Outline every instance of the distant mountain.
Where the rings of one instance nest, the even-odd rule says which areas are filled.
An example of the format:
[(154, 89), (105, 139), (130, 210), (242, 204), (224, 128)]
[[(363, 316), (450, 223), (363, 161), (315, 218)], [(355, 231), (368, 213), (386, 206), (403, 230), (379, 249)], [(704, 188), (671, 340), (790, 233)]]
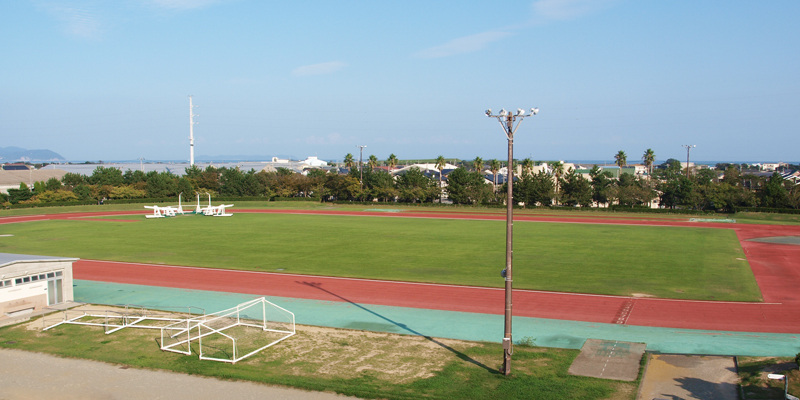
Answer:
[(37, 161), (67, 161), (64, 157), (50, 150), (43, 149), (37, 150), (29, 150), (17, 147), (6, 147), (4, 148), (0, 147), (0, 163), (9, 162), (26, 161), (30, 162)]
[(283, 159), (298, 159), (296, 157), (285, 155), (266, 156), (262, 155), (217, 155), (213, 156), (205, 155), (200, 155), (195, 157), (195, 161), (204, 162), (221, 162), (258, 161), (271, 161), (273, 157), (277, 157)]

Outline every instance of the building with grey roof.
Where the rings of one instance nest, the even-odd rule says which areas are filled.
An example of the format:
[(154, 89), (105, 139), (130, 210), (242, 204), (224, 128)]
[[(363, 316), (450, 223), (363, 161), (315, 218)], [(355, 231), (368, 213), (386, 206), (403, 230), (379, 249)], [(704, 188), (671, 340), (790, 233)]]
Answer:
[(73, 280), (72, 265), (76, 258), (71, 258), (5, 253), (0, 253), (0, 320), (32, 313), (48, 306), (52, 306), (73, 300)]

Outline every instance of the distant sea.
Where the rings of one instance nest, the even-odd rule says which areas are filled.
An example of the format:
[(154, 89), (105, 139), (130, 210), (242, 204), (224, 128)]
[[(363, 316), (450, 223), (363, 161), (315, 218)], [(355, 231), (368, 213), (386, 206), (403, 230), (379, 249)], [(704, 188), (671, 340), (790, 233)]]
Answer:
[[(271, 157), (267, 157), (260, 159), (256, 157), (241, 158), (195, 159), (198, 164), (220, 164), (262, 162), (267, 162), (271, 161)], [(715, 165), (719, 163), (751, 164), (760, 163), (771, 163), (780, 162), (775, 160), (739, 161), (699, 161), (691, 160), (691, 162), (700, 165)], [(566, 159), (562, 161), (576, 164), (587, 165), (614, 165), (616, 161), (612, 159), (606, 160), (578, 160)], [(144, 164), (186, 164), (189, 160), (144, 160)], [(140, 164), (140, 160), (134, 159), (132, 160), (103, 160), (102, 164)], [(72, 160), (67, 162), (56, 162), (56, 164), (70, 163), (75, 164), (84, 164), (87, 160)], [(328, 162), (342, 162), (342, 159), (321, 159)], [(629, 159), (629, 163), (641, 163), (641, 159)], [(794, 165), (800, 164), (800, 161), (787, 161), (779, 160)], [(666, 159), (656, 159), (656, 165), (663, 163)], [(98, 160), (88, 160), (88, 163), (99, 164)], [(279, 157), (281, 158), (298, 159), (291, 157)], [(676, 158), (681, 162), (686, 159)], [(556, 159), (548, 159), (554, 161)]]
[[(715, 165), (719, 163), (739, 164), (746, 163), (744, 164), (767, 163), (775, 163), (779, 161), (768, 160), (750, 161), (699, 161), (691, 160), (689, 161), (697, 165)], [(614, 165), (616, 161), (612, 160), (563, 160), (567, 162), (584, 165)], [(798, 161), (780, 161), (795, 165), (800, 164)], [(628, 159), (629, 163), (641, 163), (641, 159), (634, 160)], [(659, 165), (667, 160), (656, 160), (655, 164)], [(677, 159), (683, 162), (685, 160)]]

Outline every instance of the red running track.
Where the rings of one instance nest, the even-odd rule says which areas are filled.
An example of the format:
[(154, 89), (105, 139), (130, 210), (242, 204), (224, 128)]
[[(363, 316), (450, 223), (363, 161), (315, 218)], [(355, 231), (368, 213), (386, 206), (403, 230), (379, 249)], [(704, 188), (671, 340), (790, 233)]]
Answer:
[[(514, 290), (514, 315), (530, 317), (675, 328), (800, 334), (800, 246), (747, 241), (753, 238), (776, 236), (800, 236), (800, 226), (731, 224), (637, 219), (605, 219), (518, 215), (514, 220), (548, 222), (702, 227), (732, 229), (736, 232), (762, 293), (764, 303), (695, 301), (518, 290)], [(74, 275), (76, 279), (252, 294), (331, 301), (350, 301), (358, 303), (493, 314), (502, 314), (504, 309), (504, 293), (502, 289), (284, 274), (86, 260), (80, 260), (74, 264)], [(506, 217), (498, 214), (418, 212), (395, 213), (292, 210), (248, 210), (239, 212), (362, 216), (502, 220)], [(142, 213), (138, 212), (105, 212), (0, 218), (0, 224), (51, 219), (67, 219)]]

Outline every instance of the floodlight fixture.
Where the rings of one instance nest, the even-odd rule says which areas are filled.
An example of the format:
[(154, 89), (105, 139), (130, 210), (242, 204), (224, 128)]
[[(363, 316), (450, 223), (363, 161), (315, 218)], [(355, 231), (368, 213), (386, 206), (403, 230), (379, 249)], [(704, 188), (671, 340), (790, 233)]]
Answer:
[(523, 109), (519, 108), (518, 109), (516, 115), (519, 116), (521, 116), (525, 114), (525, 111)]
[(485, 114), (490, 117), (491, 117), (492, 114), (492, 110), (491, 109), (487, 109), (485, 112)]
[(505, 117), (508, 113), (505, 109), (501, 109), (500, 113), (499, 114), (500, 116), (504, 116)]
[(539, 110), (538, 108), (531, 108), (531, 115), (535, 115), (538, 114)]

